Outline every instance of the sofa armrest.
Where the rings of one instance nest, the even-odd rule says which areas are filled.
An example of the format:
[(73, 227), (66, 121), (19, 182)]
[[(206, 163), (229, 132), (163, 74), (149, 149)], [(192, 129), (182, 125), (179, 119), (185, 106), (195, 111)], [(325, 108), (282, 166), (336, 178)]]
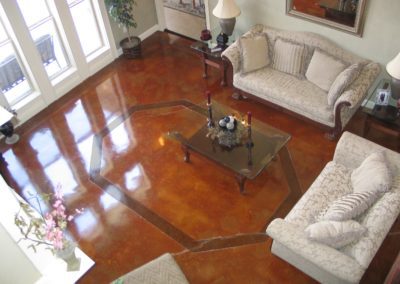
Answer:
[[(234, 74), (238, 72), (240, 68), (240, 51), (239, 47), (238, 40), (237, 40), (227, 48), (225, 49), (221, 55), (223, 58), (228, 59), (228, 60), (232, 65)], [(250, 30), (243, 35), (243, 36), (248, 37), (253, 37), (263, 31), (264, 26), (259, 24), (254, 26), (250, 29)]]
[(367, 94), (368, 90), (373, 83), (377, 77), (380, 71), (380, 67), (378, 63), (371, 62), (365, 66), (360, 74), (354, 82), (349, 86), (344, 93), (342, 93), (335, 103), (335, 109), (340, 103), (345, 102), (350, 103), (349, 108), (358, 107)]
[(298, 255), (319, 268), (332, 274), (339, 278), (349, 282), (356, 283), (360, 280), (365, 271), (354, 259), (331, 247), (308, 240), (303, 232), (290, 223), (282, 219), (274, 219), (267, 228), (267, 234), (276, 241), (277, 241)]
[(233, 74), (237, 73), (239, 71), (240, 67), (240, 53), (238, 41), (235, 41), (234, 43), (230, 45), (227, 49), (225, 49), (221, 55), (223, 59), (229, 61), (232, 65)]
[(336, 147), (333, 159), (334, 162), (341, 164), (345, 166), (349, 169), (354, 169), (358, 167), (363, 161), (367, 157), (371, 154), (375, 152), (382, 151), (384, 152), (390, 168), (393, 175), (398, 175), (400, 172), (400, 154), (363, 138), (348, 132), (344, 132), (341, 137)]

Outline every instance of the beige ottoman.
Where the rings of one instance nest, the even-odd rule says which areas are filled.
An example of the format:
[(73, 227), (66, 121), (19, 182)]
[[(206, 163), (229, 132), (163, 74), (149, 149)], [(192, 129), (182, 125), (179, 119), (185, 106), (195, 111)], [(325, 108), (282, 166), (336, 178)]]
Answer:
[(122, 276), (116, 280), (111, 283), (115, 284), (157, 284), (184, 284), (189, 283), (184, 275), (172, 256), (168, 253), (165, 254), (134, 270)]

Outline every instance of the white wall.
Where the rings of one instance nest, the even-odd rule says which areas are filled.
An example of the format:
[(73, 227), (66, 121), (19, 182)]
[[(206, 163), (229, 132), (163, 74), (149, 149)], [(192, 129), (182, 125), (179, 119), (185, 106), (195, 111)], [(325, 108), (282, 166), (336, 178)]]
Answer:
[(31, 283), (35, 283), (41, 276), (40, 272), (36, 268), (21, 250), (11, 237), (0, 222), (0, 245), (1, 249), (0, 266), (0, 283), (27, 284)]
[[(156, 9), (154, 0), (137, 0), (137, 4), (134, 8), (134, 16), (137, 23), (137, 28), (132, 30), (132, 34), (137, 36), (145, 32), (157, 24), (157, 20)], [(128, 36), (127, 32), (121, 27), (112, 19), (109, 16), (111, 28), (114, 36), (115, 42), (116, 49), (120, 48), (119, 42)]]
[[(286, 0), (235, 0), (238, 5), (241, 9), (242, 13), (237, 19), (236, 29), (243, 33), (252, 26), (259, 23), (282, 29), (293, 30), (309, 31), (324, 35), (348, 50), (361, 56), (380, 63), (384, 65), (400, 52), (400, 0), (367, 0), (367, 4), (365, 13), (364, 30), (362, 38), (315, 23), (286, 15)], [(211, 27), (218, 25), (217, 20), (212, 14), (212, 10), (218, 1), (216, 0), (209, 0), (210, 13), (211, 17)]]

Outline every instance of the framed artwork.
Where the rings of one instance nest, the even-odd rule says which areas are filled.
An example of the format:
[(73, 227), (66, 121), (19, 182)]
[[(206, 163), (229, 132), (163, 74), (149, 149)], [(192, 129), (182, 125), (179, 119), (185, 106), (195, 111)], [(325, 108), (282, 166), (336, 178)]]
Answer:
[(367, 0), (286, 0), (286, 12), (288, 15), (297, 17), (322, 24), (327, 26), (353, 34), (361, 37), (362, 35), (364, 12)]

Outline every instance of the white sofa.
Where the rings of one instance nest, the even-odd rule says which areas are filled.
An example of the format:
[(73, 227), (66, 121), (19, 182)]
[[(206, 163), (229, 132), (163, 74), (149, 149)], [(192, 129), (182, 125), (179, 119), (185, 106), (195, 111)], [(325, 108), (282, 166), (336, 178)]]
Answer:
[[(311, 186), (284, 219), (275, 219), (269, 225), (266, 232), (273, 240), (271, 249), (272, 253), (280, 257), (320, 282), (327, 283), (358, 283), (378, 250), (400, 212), (400, 154), (385, 148), (348, 132), (344, 132), (336, 148), (333, 161), (329, 162)], [(366, 234), (357, 241), (338, 249), (310, 240), (306, 235), (304, 231), (308, 225), (315, 222), (319, 213), (336, 199), (352, 191), (350, 184), (350, 173), (361, 164), (364, 159), (372, 153), (383, 150), (393, 178), (391, 189), (381, 197), (362, 215), (355, 220), (368, 229)]]
[(222, 54), (222, 59), (226, 62), (225, 66), (232, 65), (233, 75), (233, 84), (240, 94), (244, 92), (246, 96), (265, 103), (282, 108), (290, 113), (296, 114), (302, 117), (315, 122), (328, 130), (328, 138), (333, 139), (338, 136), (361, 104), (369, 88), (381, 70), (379, 65), (350, 53), (331, 41), (318, 34), (308, 32), (288, 31), (267, 27), (263, 25), (256, 25), (251, 30), (244, 34), (244, 37), (249, 38), (262, 34), (266, 34), (268, 41), (269, 56), (273, 62), (274, 44), (278, 38), (305, 46), (308, 54), (305, 59), (303, 74), (304, 76), (307, 67), (311, 60), (314, 50), (318, 49), (329, 54), (348, 65), (361, 62), (363, 67), (359, 75), (337, 100), (333, 107), (327, 105), (327, 92), (305, 79), (281, 72), (273, 68), (273, 64), (253, 72), (241, 74), (241, 60), (240, 45), (238, 41), (229, 46)]

